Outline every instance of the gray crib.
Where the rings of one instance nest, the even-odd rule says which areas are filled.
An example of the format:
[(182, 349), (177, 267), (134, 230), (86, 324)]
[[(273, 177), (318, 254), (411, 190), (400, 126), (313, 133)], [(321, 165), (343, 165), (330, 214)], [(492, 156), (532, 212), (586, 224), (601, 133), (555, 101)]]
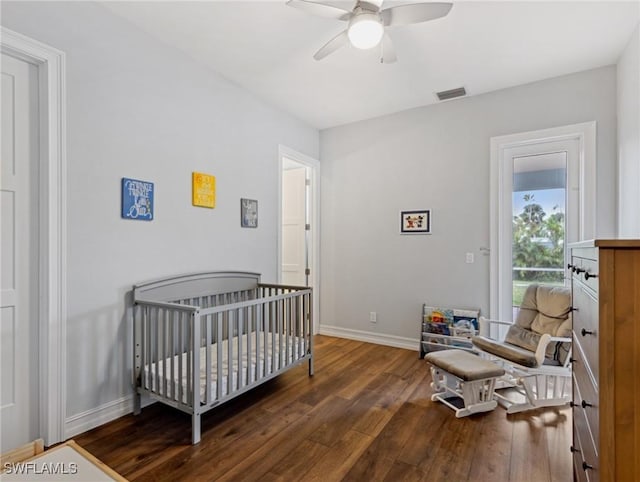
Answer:
[(256, 273), (226, 271), (201, 273), (172, 277), (134, 286), (134, 371), (135, 393), (134, 414), (140, 414), (142, 394), (188, 413), (192, 416), (192, 444), (200, 442), (200, 415), (305, 361), (309, 362), (309, 376), (313, 375), (312, 288), (260, 283), (260, 275)]

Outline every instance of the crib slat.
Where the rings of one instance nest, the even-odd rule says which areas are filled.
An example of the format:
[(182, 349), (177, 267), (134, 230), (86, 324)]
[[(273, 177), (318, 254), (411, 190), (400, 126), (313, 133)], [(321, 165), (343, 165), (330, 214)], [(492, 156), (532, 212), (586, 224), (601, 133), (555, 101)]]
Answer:
[(203, 401), (207, 404), (211, 404), (211, 375), (212, 377), (211, 368), (211, 351), (212, 345), (210, 325), (210, 321), (211, 315), (203, 317), (203, 321), (205, 330), (205, 356), (206, 370), (205, 393)]
[(281, 300), (276, 303), (276, 316), (278, 331), (278, 364), (277, 369), (282, 368), (283, 364), (283, 360), (284, 350), (283, 345), (284, 331), (286, 327), (284, 317), (284, 302), (285, 301)]
[(170, 398), (175, 401), (176, 399), (175, 370), (175, 342), (174, 338), (175, 330), (175, 322), (176, 314), (175, 310), (170, 318), (169, 340), (170, 370)]
[[(143, 316), (142, 331), (142, 335), (141, 339), (142, 343), (142, 362), (143, 371), (141, 381), (142, 388), (149, 389), (149, 380), (151, 369), (152, 368), (149, 360), (149, 356), (148, 352), (149, 348), (149, 342), (148, 344), (149, 336), (148, 332), (149, 330), (149, 315), (150, 307), (144, 307)], [(144, 371), (146, 367), (146, 374)]]
[(217, 365), (216, 370), (217, 371), (216, 375), (217, 383), (216, 390), (217, 400), (220, 400), (222, 397), (222, 381), (223, 377), (222, 370), (222, 353), (223, 349), (222, 340), (222, 322), (223, 320), (222, 313), (220, 313), (215, 315), (216, 319), (216, 355), (217, 359), (216, 361)]
[(291, 307), (291, 298), (287, 298), (289, 299), (283, 301), (285, 309), (286, 331), (286, 336), (285, 343), (286, 341), (285, 356), (285, 361), (284, 366), (289, 366), (289, 357), (292, 351), (292, 330)]
[(227, 334), (226, 338), (227, 346), (227, 390), (226, 394), (228, 395), (232, 392), (233, 388), (232, 380), (233, 372), (233, 353), (232, 332), (233, 334), (232, 324), (233, 312), (228, 312), (227, 317)]
[(155, 316), (153, 316), (151, 329), (151, 336), (152, 338), (150, 346), (153, 351), (152, 356), (154, 364), (155, 370), (153, 383), (155, 380), (155, 384), (152, 387), (154, 392), (160, 392), (160, 374), (159, 376), (160, 366), (158, 352), (159, 349), (158, 344), (159, 339), (158, 332), (158, 322), (160, 315), (160, 309), (156, 307), (155, 312)]
[(252, 382), (251, 376), (252, 366), (252, 339), (253, 327), (255, 312), (255, 308), (247, 307), (247, 328), (246, 332), (247, 340), (247, 358), (246, 379), (248, 385)]
[(178, 381), (178, 401), (180, 404), (184, 403), (183, 400), (184, 393), (183, 390), (184, 376), (183, 371), (183, 357), (184, 349), (183, 330), (185, 313), (180, 312), (178, 316), (178, 345), (177, 349), (178, 363), (178, 372), (179, 376)]
[(243, 377), (243, 352), (242, 348), (243, 338), (243, 330), (244, 318), (242, 315), (245, 310), (237, 309), (237, 322), (238, 330), (237, 339), (238, 345), (237, 349), (238, 353), (237, 384), (238, 390), (244, 386)]
[[(270, 326), (271, 330), (271, 373), (276, 372), (276, 331), (278, 328), (278, 307), (276, 306), (277, 302), (273, 301), (275, 302), (269, 303)], [(280, 354), (277, 355), (280, 356)]]
[(300, 297), (296, 297), (296, 339), (298, 347), (296, 356), (298, 359), (302, 358), (302, 330), (304, 326), (303, 316), (302, 301)]
[(186, 324), (187, 331), (186, 335), (187, 365), (187, 403), (189, 406), (193, 406), (193, 397), (194, 387), (192, 383), (193, 379), (193, 361), (194, 354), (192, 350), (193, 342), (193, 318), (192, 314), (188, 314), (187, 319), (187, 326)]
[(167, 341), (166, 330), (167, 319), (169, 315), (168, 310), (163, 310), (162, 325), (162, 352), (161, 356), (162, 364), (162, 393), (163, 397), (167, 397), (167, 366), (166, 345)]

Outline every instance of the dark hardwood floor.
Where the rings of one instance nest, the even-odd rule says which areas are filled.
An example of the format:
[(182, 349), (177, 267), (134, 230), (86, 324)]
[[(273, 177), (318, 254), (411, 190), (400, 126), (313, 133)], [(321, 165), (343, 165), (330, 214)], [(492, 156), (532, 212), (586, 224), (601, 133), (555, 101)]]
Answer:
[(570, 452), (571, 434), (570, 411), (549, 409), (507, 416), (504, 409), (459, 419), (444, 405), (430, 401), (430, 377), (426, 362), (418, 359), (418, 352), (317, 335), (315, 377), (307, 377), (307, 365), (298, 367), (207, 414), (202, 417), (202, 441), (193, 447), (190, 443), (190, 416), (157, 403), (148, 407), (137, 417), (129, 415), (76, 437), (77, 442), (126, 478), (140, 481), (216, 480), (241, 481), (339, 480), (352, 481), (513, 481), (572, 481)]

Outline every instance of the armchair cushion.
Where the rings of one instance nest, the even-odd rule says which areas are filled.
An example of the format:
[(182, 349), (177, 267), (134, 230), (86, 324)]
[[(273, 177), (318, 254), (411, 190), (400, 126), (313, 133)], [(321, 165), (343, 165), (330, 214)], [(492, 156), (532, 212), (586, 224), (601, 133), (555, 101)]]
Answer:
[(509, 328), (505, 337), (505, 342), (530, 351), (535, 352), (540, 341), (541, 335), (533, 331), (524, 329), (520, 326), (516, 325), (509, 326)]
[(506, 343), (499, 342), (495, 340), (482, 336), (474, 336), (472, 339), (473, 344), (482, 350), (526, 367), (534, 368), (538, 366), (538, 363), (535, 357), (535, 353), (529, 350), (524, 349), (517, 346)]
[(571, 296), (570, 289), (565, 287), (554, 287), (532, 284), (527, 287), (515, 323), (519, 327), (540, 334), (547, 333), (552, 336), (566, 337), (570, 336), (572, 327), (571, 320)]

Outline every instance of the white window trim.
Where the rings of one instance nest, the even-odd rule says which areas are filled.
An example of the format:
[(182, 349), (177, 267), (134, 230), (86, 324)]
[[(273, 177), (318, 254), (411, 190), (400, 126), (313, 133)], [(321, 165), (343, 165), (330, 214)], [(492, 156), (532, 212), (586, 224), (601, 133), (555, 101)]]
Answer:
[(596, 121), (495, 137), (490, 139), (490, 310), (489, 317), (496, 318), (500, 316), (500, 293), (502, 293), (500, 283), (500, 265), (501, 241), (503, 237), (501, 218), (505, 215), (501, 199), (503, 199), (505, 182), (504, 175), (504, 165), (508, 150), (519, 147), (555, 141), (576, 140), (579, 144), (579, 218), (578, 235), (580, 240), (594, 238), (596, 231)]
[(66, 290), (66, 101), (65, 88), (66, 74), (65, 53), (11, 30), (1, 27), (0, 45), (3, 53), (28, 62), (37, 66), (40, 98), (40, 124), (41, 144), (39, 165), (40, 171), (39, 277), (40, 281), (39, 318), (40, 372), (40, 432), (47, 446), (65, 440), (66, 387)]

